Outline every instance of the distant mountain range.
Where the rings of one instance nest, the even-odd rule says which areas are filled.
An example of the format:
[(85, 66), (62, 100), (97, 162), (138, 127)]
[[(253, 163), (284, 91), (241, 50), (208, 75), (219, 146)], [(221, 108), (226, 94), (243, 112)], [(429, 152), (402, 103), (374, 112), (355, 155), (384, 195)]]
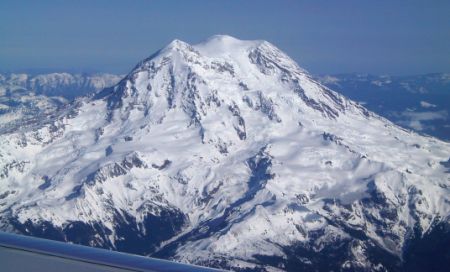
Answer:
[(80, 74), (58, 73), (51, 73), (49, 74), (30, 75), (28, 74), (0, 74), (0, 132), (14, 127), (18, 124), (24, 124), (46, 118), (45, 116), (55, 113), (57, 109), (75, 99), (75, 98), (95, 93), (118, 82), (123, 76), (119, 75), (105, 74)]
[[(55, 111), (24, 123), (16, 121), (0, 134), (0, 230), (36, 236), (220, 268), (247, 271), (443, 271), (450, 266), (450, 143), (402, 128), (320, 83), (275, 46), (265, 41), (244, 41), (219, 34), (195, 46), (176, 40), (141, 62), (115, 85), (57, 106)], [(41, 94), (61, 95), (65, 93), (45, 91), (31, 85), (26, 89)], [(432, 109), (438, 102), (426, 98), (421, 105)], [(363, 84), (373, 86), (371, 79)], [(333, 79), (334, 83), (342, 85), (341, 81)]]
[(32, 91), (38, 95), (55, 96), (61, 96), (67, 99), (72, 99), (79, 96), (83, 96), (92, 92), (99, 91), (116, 83), (125, 76), (124, 75), (104, 74), (72, 74), (63, 72), (65, 73), (53, 73), (33, 75), (25, 74), (0, 74), (0, 86), (4, 89), (12, 91), (19, 89)]
[(399, 125), (419, 132), (434, 136), (450, 142), (450, 74), (440, 73), (436, 74), (430, 74), (414, 76), (378, 76), (363, 74), (346, 74), (315, 76), (317, 80), (328, 87), (341, 93), (351, 99), (359, 102), (367, 108), (385, 117)]

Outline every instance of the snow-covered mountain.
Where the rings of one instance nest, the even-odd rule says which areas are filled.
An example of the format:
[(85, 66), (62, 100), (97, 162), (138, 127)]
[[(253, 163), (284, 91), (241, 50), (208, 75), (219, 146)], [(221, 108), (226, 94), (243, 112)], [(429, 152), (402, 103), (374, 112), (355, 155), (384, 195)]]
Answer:
[(120, 81), (122, 77), (118, 75), (106, 74), (93, 74), (91, 75), (85, 74), (52, 73), (50, 74), (31, 75), (27, 74), (0, 74), (0, 132), (13, 130), (18, 126), (23, 126), (24, 124), (33, 123), (39, 120), (48, 118), (46, 116), (52, 114), (69, 102), (77, 97), (91, 94), (113, 85)]
[(243, 41), (227, 36), (213, 36), (205, 42), (192, 46), (178, 39), (140, 63), (116, 85), (60, 109), (48, 120), (0, 136), (0, 229), (15, 232), (228, 269), (311, 271), (349, 270), (376, 271), (419, 270), (425, 267), (445, 268), (449, 250), (450, 176), (450, 144), (405, 130), (320, 84), (275, 46), (265, 41)]

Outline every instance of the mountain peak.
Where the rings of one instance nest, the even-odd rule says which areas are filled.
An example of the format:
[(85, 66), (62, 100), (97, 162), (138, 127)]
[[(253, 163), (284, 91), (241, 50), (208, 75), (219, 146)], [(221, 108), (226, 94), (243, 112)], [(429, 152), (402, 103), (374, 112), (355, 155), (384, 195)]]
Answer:
[(204, 41), (203, 43), (212, 43), (216, 44), (219, 43), (226, 44), (237, 43), (241, 43), (245, 41), (243, 40), (241, 40), (232, 36), (223, 34), (217, 34), (219, 35), (215, 35), (211, 36)]
[(258, 47), (258, 46), (265, 41), (259, 40), (241, 40), (231, 36), (227, 35), (214, 35), (202, 42), (193, 46), (196, 49), (202, 54), (206, 56), (215, 57), (219, 57), (225, 55), (230, 55), (242, 53)]
[[(164, 115), (163, 109), (168, 110), (181, 105), (191, 120), (198, 121), (197, 116), (193, 119), (193, 114), (207, 114), (202, 107), (213, 97), (226, 101), (231, 105), (238, 105), (245, 101), (251, 104), (260, 104), (267, 108), (265, 113), (272, 120), (280, 121), (284, 118), (277, 114), (275, 108), (277, 97), (266, 97), (263, 93), (271, 93), (284, 96), (289, 95), (302, 101), (298, 106), (304, 111), (308, 111), (333, 119), (345, 113), (345, 107), (361, 114), (363, 111), (337, 94), (322, 88), (319, 83), (312, 80), (305, 71), (298, 66), (292, 59), (275, 46), (263, 40), (242, 40), (226, 35), (215, 35), (205, 41), (195, 45), (191, 45), (178, 39), (174, 40), (165, 47), (137, 65), (135, 69), (121, 82), (116, 87), (104, 91), (95, 97), (99, 98), (115, 92), (114, 98), (109, 98), (109, 104), (117, 106), (122, 105), (129, 109), (137, 103), (143, 103), (148, 112), (152, 111), (148, 106), (159, 111), (152, 116)], [(217, 86), (219, 81), (229, 87), (223, 90), (221, 95), (215, 94), (221, 87)], [(258, 93), (257, 97), (252, 99), (243, 90), (252, 90)], [(251, 102), (255, 99), (260, 100)], [(134, 97), (129, 99), (125, 97)]]
[(166, 46), (160, 51), (169, 51), (174, 50), (178, 51), (182, 50), (191, 49), (192, 47), (191, 45), (183, 41), (178, 39), (174, 39), (174, 40), (170, 42), (167, 46)]

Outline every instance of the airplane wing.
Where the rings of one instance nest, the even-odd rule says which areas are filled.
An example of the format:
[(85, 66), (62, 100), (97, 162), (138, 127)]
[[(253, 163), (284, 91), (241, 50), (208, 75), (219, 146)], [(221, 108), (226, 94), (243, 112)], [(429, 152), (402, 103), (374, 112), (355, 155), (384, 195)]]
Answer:
[(0, 232), (0, 271), (5, 272), (57, 272), (96, 272), (147, 271), (173, 271), (199, 272), (218, 271), (219, 270), (197, 266), (184, 264), (163, 260), (90, 247), (66, 243), (26, 236)]

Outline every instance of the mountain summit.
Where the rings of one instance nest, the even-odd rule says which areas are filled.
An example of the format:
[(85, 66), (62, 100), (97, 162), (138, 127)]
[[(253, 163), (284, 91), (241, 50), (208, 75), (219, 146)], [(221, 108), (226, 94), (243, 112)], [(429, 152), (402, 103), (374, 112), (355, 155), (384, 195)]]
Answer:
[(446, 253), (438, 250), (449, 246), (442, 242), (449, 238), (450, 188), (449, 162), (450, 144), (402, 129), (313, 80), (310, 75), (279, 49), (265, 41), (243, 41), (219, 34), (195, 46), (176, 40), (139, 64), (115, 86), (99, 92), (96, 96), (79, 100), (58, 112), (45, 123), (0, 136), (0, 229), (43, 237), (222, 268), (258, 270), (384, 270), (421, 269), (430, 260), (438, 260)]

